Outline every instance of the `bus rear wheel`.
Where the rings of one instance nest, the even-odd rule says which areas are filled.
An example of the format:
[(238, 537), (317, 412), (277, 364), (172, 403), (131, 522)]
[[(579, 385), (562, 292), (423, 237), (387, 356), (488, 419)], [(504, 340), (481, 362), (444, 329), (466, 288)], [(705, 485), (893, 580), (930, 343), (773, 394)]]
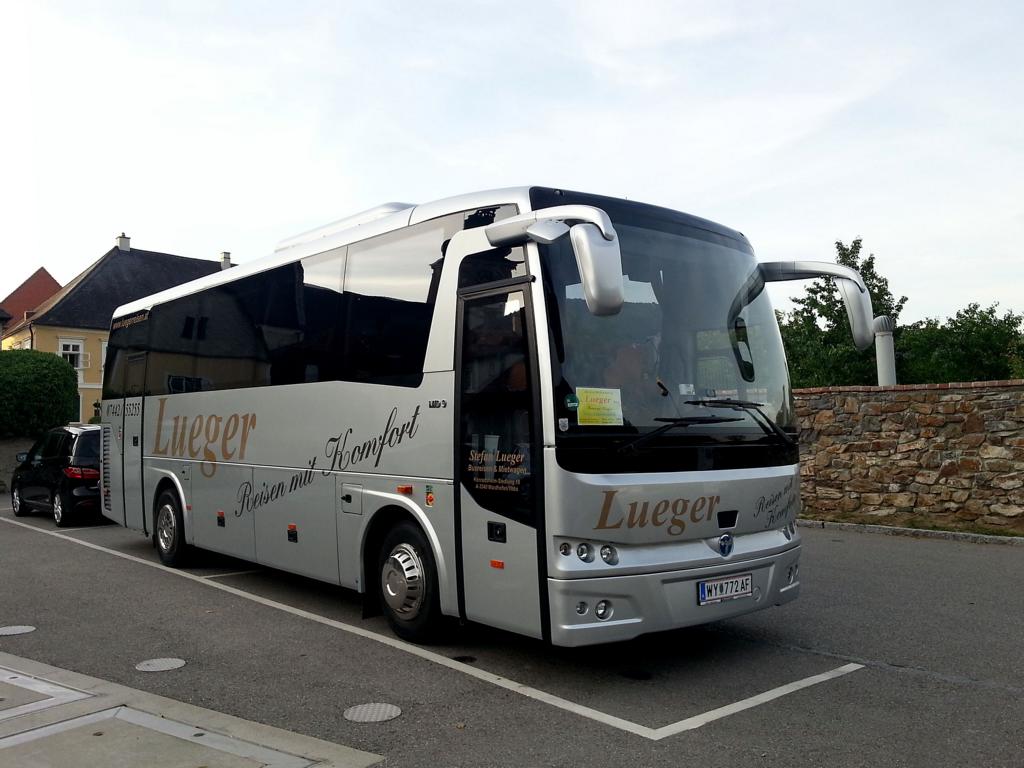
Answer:
[(392, 629), (400, 638), (419, 643), (426, 643), (437, 639), (441, 630), (442, 617), (439, 602), (437, 572), (432, 550), (421, 529), (411, 522), (402, 522), (395, 526), (385, 537), (379, 552), (378, 564), (380, 603)]
[(184, 538), (184, 526), (180, 503), (176, 494), (170, 491), (163, 491), (158, 498), (155, 511), (154, 539), (161, 562), (165, 565), (173, 567), (181, 567), (187, 559), (189, 552), (189, 548)]

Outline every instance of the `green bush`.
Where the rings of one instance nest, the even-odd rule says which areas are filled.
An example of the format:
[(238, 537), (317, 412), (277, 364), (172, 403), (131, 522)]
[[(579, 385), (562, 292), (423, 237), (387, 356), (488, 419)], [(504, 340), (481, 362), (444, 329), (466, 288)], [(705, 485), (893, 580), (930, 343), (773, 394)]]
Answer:
[(0, 353), (0, 437), (37, 437), (50, 428), (64, 424), (79, 418), (79, 400), (77, 374), (66, 360), (52, 353), (30, 350), (8, 350)]

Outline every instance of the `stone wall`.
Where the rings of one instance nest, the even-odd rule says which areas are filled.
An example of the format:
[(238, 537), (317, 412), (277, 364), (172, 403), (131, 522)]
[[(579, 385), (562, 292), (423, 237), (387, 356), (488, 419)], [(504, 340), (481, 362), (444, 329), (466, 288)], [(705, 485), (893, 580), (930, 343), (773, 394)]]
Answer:
[(795, 390), (800, 429), (803, 517), (817, 519), (1024, 534), (1024, 380), (885, 387), (836, 387)]

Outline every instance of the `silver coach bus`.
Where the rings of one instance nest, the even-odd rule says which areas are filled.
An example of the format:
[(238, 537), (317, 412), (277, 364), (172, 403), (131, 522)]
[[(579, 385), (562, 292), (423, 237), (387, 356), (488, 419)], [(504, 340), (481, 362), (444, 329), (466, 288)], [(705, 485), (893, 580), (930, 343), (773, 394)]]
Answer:
[(273, 255), (122, 306), (112, 320), (104, 377), (102, 507), (107, 518), (151, 536), (164, 564), (181, 565), (196, 546), (357, 590), (405, 639), (428, 641), (448, 615), (571, 646), (599, 643), (720, 619), (791, 601), (799, 592), (799, 473), (795, 417), (783, 346), (764, 283), (828, 275), (841, 287), (858, 347), (872, 341), (870, 299), (858, 273), (832, 263), (757, 262), (743, 234), (682, 212), (616, 199), (534, 186), (473, 194), (416, 206), (390, 204), (284, 241)]

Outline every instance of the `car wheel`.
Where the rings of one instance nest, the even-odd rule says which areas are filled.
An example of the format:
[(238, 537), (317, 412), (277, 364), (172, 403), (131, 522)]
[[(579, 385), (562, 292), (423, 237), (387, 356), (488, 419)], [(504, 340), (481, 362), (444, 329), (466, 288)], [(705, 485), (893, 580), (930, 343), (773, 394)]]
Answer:
[(12, 488), (12, 506), (14, 515), (18, 517), (28, 516), (29, 512), (22, 501), (20, 489), (17, 485)]
[(54, 521), (57, 527), (68, 527), (72, 522), (72, 504), (63, 492), (59, 490), (54, 491), (52, 502), (52, 508)]
[(421, 529), (411, 522), (402, 522), (394, 527), (384, 539), (379, 553), (378, 568), (381, 605), (394, 632), (403, 639), (421, 643), (434, 641), (440, 633), (442, 618), (439, 602), (436, 568), (432, 550)]
[(170, 491), (164, 491), (158, 498), (155, 510), (154, 538), (159, 557), (163, 564), (174, 567), (181, 567), (187, 560), (189, 553), (189, 547), (185, 541), (183, 516), (177, 494)]

